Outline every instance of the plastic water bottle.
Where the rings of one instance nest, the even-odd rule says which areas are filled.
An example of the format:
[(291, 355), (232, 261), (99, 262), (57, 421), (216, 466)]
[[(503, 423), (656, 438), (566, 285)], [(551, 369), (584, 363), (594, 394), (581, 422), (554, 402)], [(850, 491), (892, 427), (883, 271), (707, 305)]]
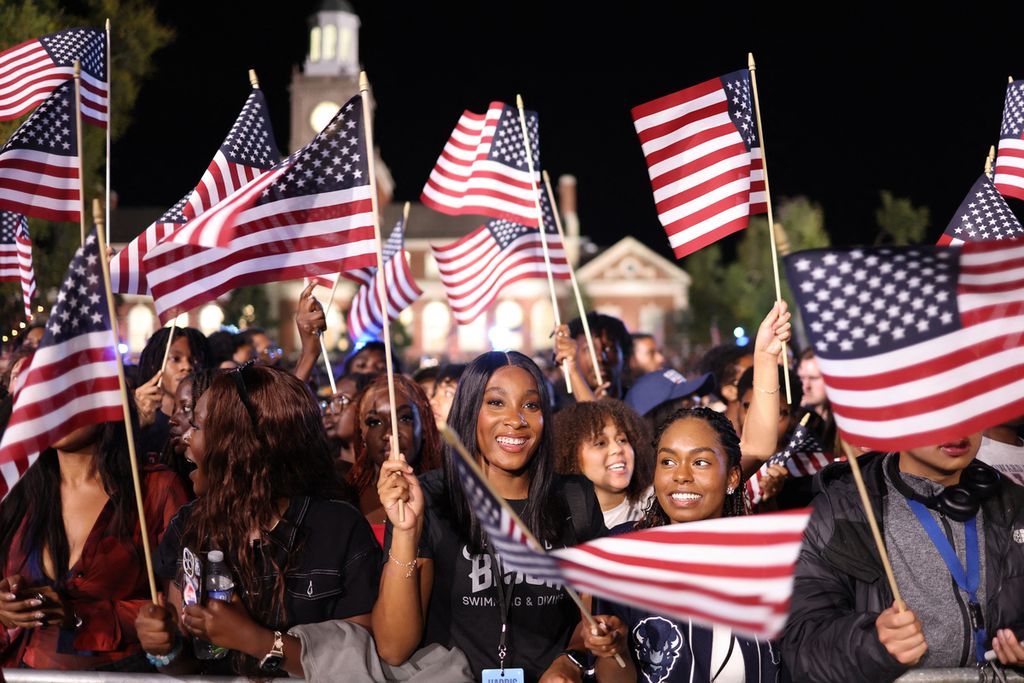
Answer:
[[(224, 560), (223, 552), (218, 550), (211, 550), (208, 554), (208, 565), (205, 577), (205, 586), (208, 600), (215, 599), (230, 602), (233, 594), (234, 584), (230, 571)], [(220, 647), (199, 639), (195, 639), (194, 646), (196, 657), (203, 660), (220, 659), (226, 657), (229, 652), (227, 648)]]

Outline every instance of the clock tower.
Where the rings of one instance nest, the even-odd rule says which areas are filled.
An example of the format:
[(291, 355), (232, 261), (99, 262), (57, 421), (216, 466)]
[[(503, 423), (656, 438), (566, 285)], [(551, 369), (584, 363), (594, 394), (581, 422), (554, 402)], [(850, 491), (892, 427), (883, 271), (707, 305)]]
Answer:
[(290, 87), (291, 97), (291, 118), (289, 151), (295, 151), (310, 141), (314, 135), (322, 130), (347, 100), (358, 94), (358, 75), (360, 70), (358, 44), (359, 19), (347, 0), (324, 0), (317, 11), (310, 19), (307, 56), (302, 70), (295, 69)]

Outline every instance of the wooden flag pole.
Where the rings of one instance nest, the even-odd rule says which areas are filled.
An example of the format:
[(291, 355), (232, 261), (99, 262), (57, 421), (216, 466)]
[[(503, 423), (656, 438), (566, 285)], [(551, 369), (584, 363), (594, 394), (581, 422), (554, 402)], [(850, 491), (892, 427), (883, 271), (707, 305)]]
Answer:
[[(457, 434), (444, 422), (439, 422), (438, 427), (442, 436), (450, 446), (455, 449), (513, 521), (517, 524), (527, 538), (533, 550), (543, 554), (547, 554), (544, 547), (507, 503), (504, 498), (493, 489), (473, 457), (468, 451)], [(591, 629), (599, 629), (598, 624), (591, 613), (584, 604), (575, 590), (566, 585), (562, 587), (575, 603)], [(617, 654), (615, 658), (620, 667), (625, 668), (625, 661)]]
[[(396, 398), (390, 329), (390, 324), (387, 312), (386, 286), (383, 265), (383, 250), (381, 234), (375, 171), (375, 153), (372, 130), (372, 112), (370, 107), (368, 78), (365, 71), (360, 71), (359, 84), (363, 113), (367, 160), (367, 170), (369, 175), (371, 202), (377, 262), (376, 283), (382, 311), (382, 335), (385, 346), (385, 355), (390, 407), (391, 431), (391, 459), (400, 460)], [(405, 510), (404, 503), (399, 500), (399, 510), (400, 520), (404, 522)]]
[(109, 245), (110, 239), (111, 207), (111, 150), (112, 106), (111, 87), (112, 75), (111, 52), (111, 23), (108, 17), (105, 22), (107, 82), (107, 118), (105, 134), (106, 138), (105, 145), (106, 162), (105, 167), (105, 218), (104, 222), (105, 230), (105, 240)]
[[(160, 371), (160, 376), (157, 382), (157, 387), (162, 387), (163, 374), (166, 368), (170, 350), (174, 340), (174, 335), (176, 328), (177, 315), (172, 318), (172, 323), (169, 329), (169, 334), (164, 353)], [(141, 381), (149, 381), (149, 378), (140, 378)]]
[[(77, 141), (77, 160), (80, 202), (80, 231), (81, 245), (84, 246), (86, 235), (86, 222), (84, 202), (84, 177), (82, 155), (83, 150), (80, 84), (80, 78), (81, 68), (79, 60), (75, 60), (73, 68), (74, 80), (75, 108), (75, 114)], [(101, 256), (105, 257), (105, 252), (101, 252)]]
[(875, 517), (873, 508), (863, 480), (857, 457), (850, 446), (845, 441), (841, 441), (843, 450), (851, 467), (855, 481), (870, 528), (885, 571), (888, 582), (899, 611), (904, 612), (906, 608), (895, 580), (889, 557)]
[[(555, 326), (560, 326), (561, 322), (547, 242), (543, 213), (541, 207), (539, 189), (537, 185), (533, 159), (533, 154), (529, 140), (528, 131), (525, 115), (523, 97), (517, 93), (517, 106), (530, 179), (533, 190), (534, 200), (537, 216), (543, 256), (545, 264)], [(562, 364), (567, 393), (572, 394), (569, 363), (567, 359)]]
[[(578, 311), (586, 339), (598, 386), (604, 383), (602, 376), (586, 312), (576, 278), (572, 262), (567, 252), (566, 259), (569, 270), (570, 280), (577, 304)], [(548, 172), (544, 170), (542, 175), (557, 230), (564, 248), (566, 248), (566, 242), (559, 212), (552, 189)]]
[(984, 169), (985, 174), (991, 179), (993, 171), (993, 167), (995, 159), (996, 153), (996, 149), (994, 145), (991, 145), (985, 162)]
[(105, 293), (112, 332), (125, 426), (139, 523), (145, 561), (152, 602), (159, 604), (148, 531), (141, 488), (138, 459), (135, 448), (135, 440), (129, 404), (129, 399), (122, 357), (117, 345), (119, 337), (115, 303), (111, 283), (108, 260), (103, 256), (106, 252), (105, 227), (97, 226), (96, 232), (99, 243), (100, 262), (104, 281)]
[(253, 89), (257, 89), (260, 87), (257, 75), (254, 69), (249, 69), (248, 72), (249, 79)]
[[(770, 193), (765, 148), (756, 80), (756, 67), (753, 54), (748, 52), (748, 61), (757, 127), (758, 138), (761, 154), (770, 237), (770, 244), (776, 295), (778, 303), (782, 301), (781, 285), (771, 197)], [(784, 341), (782, 350), (783, 358), (784, 379), (787, 403), (792, 404), (792, 395), (790, 381), (788, 350), (788, 344)]]

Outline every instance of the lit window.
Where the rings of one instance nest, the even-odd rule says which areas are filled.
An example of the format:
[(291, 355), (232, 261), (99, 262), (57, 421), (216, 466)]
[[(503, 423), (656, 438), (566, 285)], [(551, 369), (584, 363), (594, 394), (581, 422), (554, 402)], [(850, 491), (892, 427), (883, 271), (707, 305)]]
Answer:
[(450, 329), (450, 315), (448, 307), (445, 303), (438, 301), (432, 301), (425, 305), (422, 312), (423, 322), (423, 353), (443, 353), (447, 351), (447, 342)]

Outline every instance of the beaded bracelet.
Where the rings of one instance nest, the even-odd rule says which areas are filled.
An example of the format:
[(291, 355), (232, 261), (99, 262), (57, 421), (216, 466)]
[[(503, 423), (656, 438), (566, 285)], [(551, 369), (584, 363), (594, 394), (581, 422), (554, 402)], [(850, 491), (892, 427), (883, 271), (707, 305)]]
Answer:
[(406, 569), (405, 578), (407, 579), (412, 577), (414, 572), (418, 567), (416, 559), (407, 563), (399, 560), (393, 556), (389, 549), (388, 554), (389, 560), (393, 562), (400, 567)]
[(165, 655), (155, 655), (148, 652), (145, 653), (146, 657), (150, 664), (156, 667), (165, 667), (170, 665), (182, 652), (184, 639), (175, 631), (175, 643), (171, 650)]
[(756, 391), (764, 394), (771, 395), (778, 393), (781, 388), (777, 386), (775, 389), (770, 391), (762, 389), (758, 387), (754, 387)]

